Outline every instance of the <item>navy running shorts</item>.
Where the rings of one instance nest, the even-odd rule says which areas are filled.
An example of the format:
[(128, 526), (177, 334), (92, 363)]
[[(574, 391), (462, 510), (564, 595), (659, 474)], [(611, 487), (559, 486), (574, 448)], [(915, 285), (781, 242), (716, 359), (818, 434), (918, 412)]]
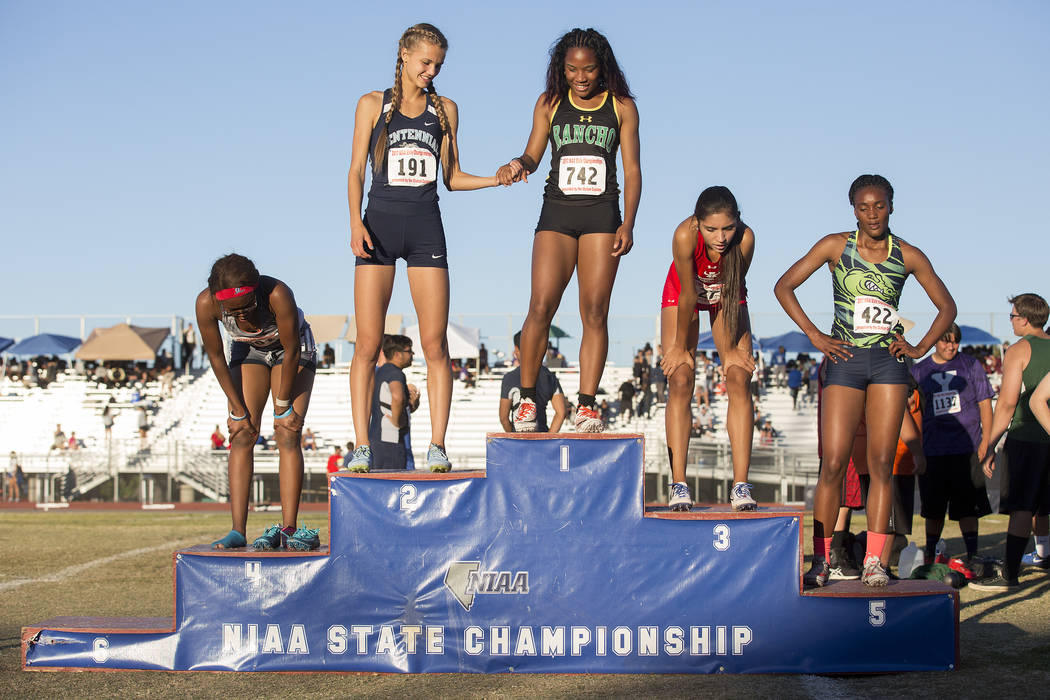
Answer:
[(911, 380), (908, 358), (896, 358), (889, 351), (888, 347), (863, 348), (848, 346), (848, 351), (852, 353), (853, 357), (846, 359), (839, 358), (837, 362), (826, 362), (826, 373), (825, 386), (836, 385), (865, 390), (869, 384), (910, 384)]
[(412, 212), (398, 213), (381, 210), (370, 206), (366, 211), (363, 221), (374, 246), (370, 251), (371, 258), (356, 257), (355, 265), (394, 265), (399, 258), (404, 259), (409, 267), (423, 267), (448, 268), (446, 242), (439, 209), (435, 206), (431, 209)]
[(554, 201), (545, 198), (535, 232), (552, 231), (569, 235), (577, 239), (584, 234), (595, 233), (615, 233), (622, 223), (618, 200), (603, 200), (579, 204)]

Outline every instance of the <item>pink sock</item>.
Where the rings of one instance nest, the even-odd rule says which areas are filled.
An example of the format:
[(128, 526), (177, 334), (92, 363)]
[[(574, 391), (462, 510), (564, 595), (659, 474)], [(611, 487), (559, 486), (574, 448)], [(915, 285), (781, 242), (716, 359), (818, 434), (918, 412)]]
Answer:
[(866, 540), (866, 546), (865, 561), (869, 557), (873, 555), (877, 558), (881, 559), (882, 554), (886, 541), (891, 536), (888, 534), (882, 534), (873, 532), (868, 530)]
[(829, 537), (825, 538), (814, 536), (813, 539), (813, 550), (815, 559), (822, 559), (828, 561), (830, 558), (830, 553), (832, 538)]

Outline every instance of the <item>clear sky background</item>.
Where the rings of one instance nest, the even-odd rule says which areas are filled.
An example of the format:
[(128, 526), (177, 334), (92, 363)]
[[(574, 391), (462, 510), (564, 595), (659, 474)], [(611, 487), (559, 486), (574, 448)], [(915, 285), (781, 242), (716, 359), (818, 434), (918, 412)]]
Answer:
[[(651, 337), (670, 256), (670, 234), (708, 184), (731, 187), (757, 240), (748, 286), (756, 334), (793, 330), (771, 292), (776, 278), (823, 234), (854, 227), (847, 186), (861, 172), (884, 173), (897, 188), (892, 230), (925, 251), (959, 303), (961, 322), (1008, 333), (1006, 296), (1030, 290), (1049, 296), (1046, 230), (1050, 46), (1050, 5), (1045, 2), (686, 2), (516, 3), (64, 2), (0, 0), (0, 228), (4, 258), (1, 314), (191, 314), (213, 259), (232, 250), (251, 256), (262, 271), (289, 282), (306, 313), (352, 313), (353, 270), (345, 189), (356, 101), (363, 93), (392, 84), (397, 39), (406, 27), (421, 20), (439, 25), (451, 42), (445, 66), (434, 85), (459, 104), (461, 158), (466, 171), (488, 175), (524, 147), (552, 42), (569, 28), (594, 26), (609, 37), (639, 103), (643, 185), (633, 251), (622, 263), (612, 299), (612, 314), (635, 323), (615, 323), (614, 360)], [(549, 156), (527, 185), (440, 195), (451, 265), (453, 317), (481, 327), (494, 348), (528, 308), (531, 246)], [(830, 326), (830, 276), (822, 270), (799, 291), (803, 305)], [(914, 280), (906, 288), (900, 312), (921, 322), (915, 341), (932, 318), (932, 306)], [(413, 315), (406, 279), (401, 266), (390, 312)], [(21, 322), (0, 319), (0, 335), (25, 336)], [(563, 309), (576, 313), (576, 285), (567, 290)], [(575, 330), (579, 320), (566, 315), (557, 322)], [(514, 321), (470, 314), (511, 314)]]

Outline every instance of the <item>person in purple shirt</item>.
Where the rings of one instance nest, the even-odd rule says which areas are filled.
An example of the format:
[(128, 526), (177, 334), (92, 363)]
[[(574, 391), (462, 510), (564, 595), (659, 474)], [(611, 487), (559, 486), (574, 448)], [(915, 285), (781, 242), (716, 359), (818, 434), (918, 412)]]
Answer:
[(971, 356), (959, 353), (960, 327), (954, 323), (936, 343), (933, 354), (912, 366), (911, 371), (923, 397), (922, 416), (922, 440), (927, 462), (926, 472), (918, 476), (922, 505), (921, 513), (926, 520), (926, 561), (932, 563), (936, 545), (942, 534), (945, 515), (958, 522), (966, 547), (968, 561), (976, 555), (978, 536), (978, 518), (991, 513), (983, 475), (979, 466), (987, 451), (992, 419), (992, 389), (981, 364)]

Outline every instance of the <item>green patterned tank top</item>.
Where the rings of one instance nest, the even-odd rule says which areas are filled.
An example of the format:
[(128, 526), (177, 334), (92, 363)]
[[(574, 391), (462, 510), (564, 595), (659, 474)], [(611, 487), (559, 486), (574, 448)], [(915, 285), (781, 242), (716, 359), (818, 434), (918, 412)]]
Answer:
[(884, 262), (873, 264), (863, 259), (857, 247), (857, 232), (852, 232), (833, 272), (834, 318), (831, 336), (848, 342), (857, 347), (888, 347), (895, 338), (895, 333), (904, 331), (898, 315), (899, 298), (907, 276), (899, 239), (887, 232), (889, 254)]

